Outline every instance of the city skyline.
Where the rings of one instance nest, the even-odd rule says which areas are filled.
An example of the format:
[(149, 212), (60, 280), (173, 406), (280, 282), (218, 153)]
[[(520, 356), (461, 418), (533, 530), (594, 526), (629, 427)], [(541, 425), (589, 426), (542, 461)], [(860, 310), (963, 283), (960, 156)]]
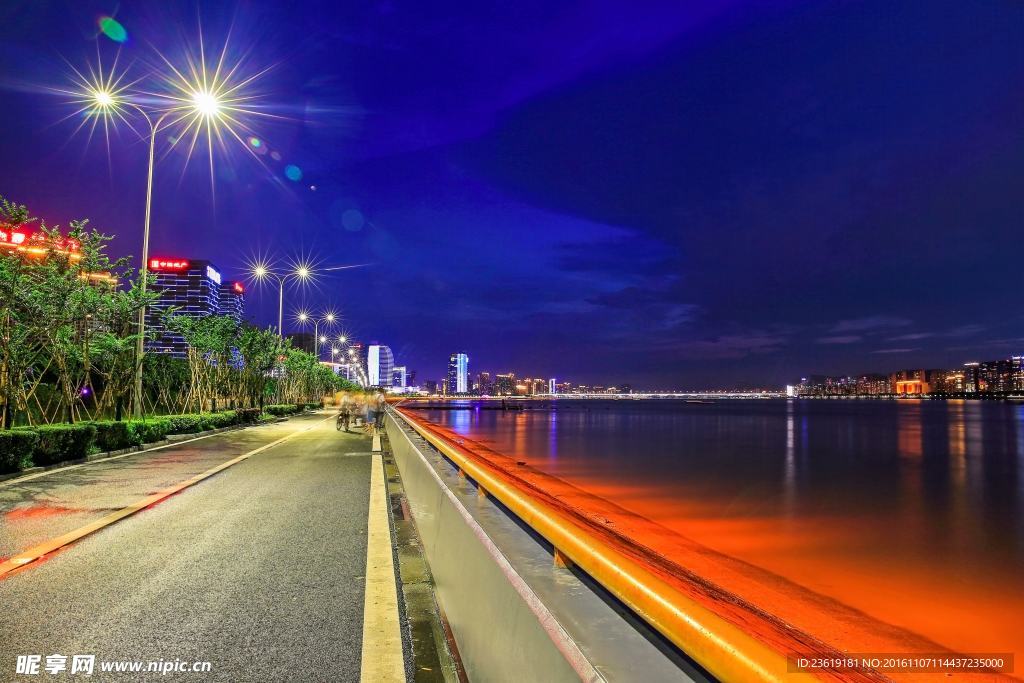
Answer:
[[(248, 150), (231, 148), (232, 163), (206, 168), (164, 148), (155, 182), (153, 253), (175, 253), (183, 243), (235, 274), (256, 254), (319, 255), (333, 263), (374, 263), (331, 281), (366, 338), (405, 340), (394, 350), (428, 377), (440, 377), (450, 348), (472, 348), (480, 366), (526, 367), (596, 383), (612, 369), (636, 386), (781, 385), (815, 367), (843, 374), (898, 366), (951, 367), (967, 350), (982, 357), (1011, 356), (1024, 336), (1024, 319), (1015, 313), (1015, 249), (1024, 199), (1010, 180), (1024, 175), (1024, 156), (1003, 141), (1015, 135), (1024, 104), (1001, 85), (1024, 77), (1024, 59), (1008, 26), (1020, 25), (1020, 4), (773, 3), (709, 2), (687, 7), (662, 2), (641, 15), (620, 1), (565, 8), (565, 22), (548, 23), (543, 2), (462, 17), (455, 5), (429, 8), (315, 7), (269, 4), (257, 19), (216, 4), (133, 3), (116, 11), (128, 38), (120, 44), (92, 29), (114, 6), (91, 1), (7, 7), (0, 14), (13, 30), (0, 56), (6, 94), (0, 150), (11, 169), (3, 191), (55, 225), (82, 217), (118, 236), (117, 254), (139, 254), (145, 152), (126, 129), (111, 150), (72, 135), (80, 120), (65, 120), (67, 103), (45, 90), (67, 85), (67, 64), (115, 56), (130, 70), (147, 61), (149, 42), (170, 55), (180, 51), (180, 37), (160, 30), (170, 21), (221, 36), (233, 21), (240, 35), (260, 35), (261, 59), (273, 67), (259, 87), (279, 118), (260, 123)], [(249, 314), (262, 324), (274, 321), (272, 296), (248, 297)], [(449, 19), (475, 40), (444, 40)]]

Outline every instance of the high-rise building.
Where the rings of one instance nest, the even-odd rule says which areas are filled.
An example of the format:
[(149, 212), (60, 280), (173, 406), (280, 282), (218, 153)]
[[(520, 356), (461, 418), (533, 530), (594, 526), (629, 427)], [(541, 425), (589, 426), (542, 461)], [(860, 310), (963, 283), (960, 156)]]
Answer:
[(448, 395), (466, 394), (469, 390), (468, 379), (468, 355), (464, 353), (453, 353), (450, 357), (447, 378), (447, 391)]
[(226, 281), (220, 286), (218, 311), (220, 315), (225, 315), (234, 319), (237, 323), (241, 323), (244, 315), (244, 299), (245, 289), (243, 283), (236, 281)]
[(423, 384), (423, 389), (425, 393), (433, 395), (438, 393), (438, 382), (433, 380), (426, 380)]
[(557, 383), (555, 378), (550, 378), (548, 381), (548, 394), (553, 395), (557, 394)]
[(474, 394), (479, 395), (489, 395), (493, 393), (493, 384), (491, 378), (491, 374), (488, 372), (479, 372), (476, 376), (471, 388)]
[(507, 396), (515, 394), (516, 382), (514, 373), (508, 373), (506, 374), (497, 374), (495, 377), (495, 394), (501, 396)]
[(980, 363), (976, 362), (964, 363), (963, 369), (962, 390), (966, 393), (975, 393), (981, 391), (979, 379), (979, 371)]
[(982, 362), (979, 367), (979, 382), (982, 386), (981, 391), (993, 393), (1002, 393), (1012, 391), (1014, 382), (1014, 366), (1012, 358)]
[(178, 357), (186, 357), (187, 345), (180, 334), (167, 328), (166, 313), (171, 312), (175, 315), (197, 318), (215, 314), (232, 316), (239, 321), (244, 310), (244, 288), (231, 282), (225, 288), (220, 271), (208, 260), (176, 258), (151, 258), (147, 266), (152, 278), (151, 289), (160, 296), (147, 307), (146, 326), (152, 337), (146, 341), (146, 349), (151, 352), (169, 353)]
[(368, 385), (373, 386), (390, 386), (392, 381), (392, 374), (394, 363), (392, 351), (388, 346), (379, 344), (371, 344), (367, 349), (367, 367)]
[(407, 371), (406, 366), (395, 366), (392, 370), (392, 376), (391, 387), (404, 388), (407, 386)]

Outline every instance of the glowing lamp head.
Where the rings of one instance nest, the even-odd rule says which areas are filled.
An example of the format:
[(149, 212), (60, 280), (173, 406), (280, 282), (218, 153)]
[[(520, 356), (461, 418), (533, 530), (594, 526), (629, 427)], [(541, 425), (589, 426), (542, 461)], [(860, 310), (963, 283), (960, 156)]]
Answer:
[(299, 279), (304, 280), (308, 280), (311, 276), (311, 269), (307, 266), (301, 265), (296, 268), (295, 274)]
[(319, 337), (319, 342), (321, 343), (325, 343), (327, 340), (326, 336), (322, 335), (320, 336)]
[(308, 314), (304, 312), (300, 312), (297, 316), (298, 320), (301, 322), (306, 322), (308, 319)]
[(341, 335), (340, 337), (339, 335), (338, 341), (343, 344), (347, 342), (347, 338), (345, 335)]
[(269, 275), (269, 270), (266, 265), (262, 264), (256, 264), (252, 269), (252, 273), (255, 278), (261, 280), (265, 278)]
[(115, 96), (110, 91), (103, 89), (96, 89), (91, 92), (91, 96), (94, 104), (97, 108), (104, 109), (109, 109), (114, 107), (116, 103)]
[(340, 350), (336, 348), (332, 348), (331, 350), (332, 356), (337, 354), (339, 351)]
[(335, 321), (335, 316), (333, 313), (330, 313), (326, 314), (325, 319), (327, 322), (332, 323)]
[(217, 116), (220, 111), (220, 103), (215, 94), (205, 90), (197, 90), (191, 94), (191, 104), (196, 113), (207, 118), (212, 118)]

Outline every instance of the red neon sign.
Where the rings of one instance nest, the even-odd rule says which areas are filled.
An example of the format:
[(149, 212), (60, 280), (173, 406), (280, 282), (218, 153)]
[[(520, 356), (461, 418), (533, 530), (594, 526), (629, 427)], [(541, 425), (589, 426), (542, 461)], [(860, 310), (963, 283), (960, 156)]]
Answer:
[(17, 246), (23, 245), (28, 240), (28, 234), (24, 232), (12, 229), (8, 226), (0, 226), (0, 244), (6, 245)]
[(153, 271), (184, 271), (189, 269), (190, 261), (183, 259), (172, 259), (152, 258), (149, 262), (149, 269)]
[(232, 286), (234, 292), (240, 294), (244, 294), (244, 286), (239, 282), (234, 282)]

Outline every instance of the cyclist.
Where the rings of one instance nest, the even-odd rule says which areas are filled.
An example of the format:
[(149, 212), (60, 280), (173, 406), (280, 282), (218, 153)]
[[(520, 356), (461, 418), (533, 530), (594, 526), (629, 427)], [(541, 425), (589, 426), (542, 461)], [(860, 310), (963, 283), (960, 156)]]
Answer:
[(342, 396), (339, 406), (339, 410), (336, 422), (336, 426), (339, 431), (344, 427), (344, 431), (349, 432), (350, 423), (353, 410), (353, 401), (349, 393), (345, 392)]

